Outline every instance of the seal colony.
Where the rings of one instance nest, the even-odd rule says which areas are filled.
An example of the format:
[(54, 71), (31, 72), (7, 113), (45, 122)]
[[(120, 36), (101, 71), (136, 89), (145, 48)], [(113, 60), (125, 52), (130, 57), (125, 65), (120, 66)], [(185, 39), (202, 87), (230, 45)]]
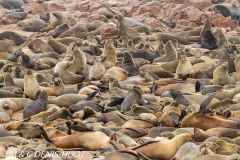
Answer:
[[(45, 8), (38, 8), (33, 11), (23, 10), (24, 3), (31, 3), (48, 4), (43, 0), (0, 0), (0, 4), (5, 8), (12, 9), (5, 13), (3, 17), (17, 19), (16, 25), (21, 26), (22, 32), (5, 30), (0, 33), (0, 125), (0, 155), (7, 160), (32, 159), (47, 160), (66, 160), (70, 158), (63, 154), (68, 151), (89, 151), (90, 159), (101, 160), (115, 160), (162, 159), (166, 160), (225, 159), (240, 159), (239, 153), (240, 147), (240, 115), (239, 50), (240, 44), (239, 37), (229, 36), (226, 28), (214, 27), (211, 19), (206, 18), (204, 22), (197, 27), (186, 28), (178, 32), (169, 32), (163, 28), (155, 28), (144, 24), (111, 7), (102, 7), (91, 13), (98, 15), (86, 24), (79, 23), (77, 15), (66, 11), (52, 11)], [(229, 6), (222, 4), (225, 0), (211, 0), (216, 5), (210, 6), (209, 11), (217, 12), (239, 24), (240, 18), (239, 3), (234, 3)], [(178, 25), (173, 19), (165, 18), (161, 22), (173, 29)], [(30, 36), (21, 33), (35, 32)], [(51, 157), (51, 153), (55, 153), (58, 157)], [(41, 153), (40, 157), (36, 157), (36, 153)], [(72, 159), (80, 158), (73, 155)], [(18, 154), (11, 156), (13, 152)], [(142, 9), (142, 12), (149, 12)]]

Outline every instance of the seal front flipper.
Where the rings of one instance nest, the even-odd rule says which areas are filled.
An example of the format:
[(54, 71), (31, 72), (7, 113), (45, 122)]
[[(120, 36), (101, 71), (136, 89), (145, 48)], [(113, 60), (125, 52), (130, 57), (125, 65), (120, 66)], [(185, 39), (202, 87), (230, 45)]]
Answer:
[(200, 111), (199, 109), (198, 115), (203, 115), (205, 111), (205, 110), (216, 94), (217, 93), (215, 93), (211, 95), (202, 102), (200, 106)]
[(179, 122), (179, 116), (175, 113), (173, 112), (169, 114), (170, 117), (175, 124), (178, 124)]
[(153, 84), (151, 88), (151, 93), (155, 95), (154, 92), (155, 94), (156, 88), (156, 82), (153, 82)]
[(84, 100), (88, 101), (91, 101), (100, 90), (101, 89), (98, 89), (89, 94), (87, 98)]
[(115, 106), (122, 103), (124, 100), (124, 98), (115, 97), (114, 100), (109, 103), (108, 106)]

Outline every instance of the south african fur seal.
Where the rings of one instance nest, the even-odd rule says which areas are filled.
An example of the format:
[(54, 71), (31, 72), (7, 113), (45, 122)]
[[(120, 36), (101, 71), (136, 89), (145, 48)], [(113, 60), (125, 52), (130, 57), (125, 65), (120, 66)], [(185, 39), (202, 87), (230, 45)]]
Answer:
[(56, 20), (52, 22), (44, 29), (43, 30), (43, 31), (47, 31), (47, 32), (54, 29), (58, 26), (65, 23), (68, 24), (68, 16), (65, 14), (61, 12), (55, 12), (51, 14), (56, 17)]
[(39, 18), (47, 22), (48, 20), (49, 22), (50, 17), (50, 13), (49, 12), (45, 12), (41, 9), (38, 10), (39, 14)]
[(23, 36), (17, 33), (10, 31), (5, 31), (1, 33), (0, 34), (0, 40), (9, 39), (13, 41), (15, 41), (13, 42), (17, 45), (20, 45), (24, 43), (27, 39), (27, 37), (25, 36)]
[(52, 80), (54, 81), (53, 86), (54, 92), (56, 96), (59, 96), (65, 94), (72, 93), (76, 93), (76, 90), (74, 88), (65, 86), (62, 80), (60, 79), (62, 78), (56, 77)]
[(67, 62), (58, 62), (55, 67), (54, 72), (55, 73), (57, 73), (64, 83), (74, 84), (79, 83), (81, 83), (83, 81), (83, 77), (80, 75), (78, 75), (68, 71), (68, 69), (71, 65), (71, 63)]
[(208, 50), (213, 50), (218, 48), (217, 41), (216, 37), (214, 36), (211, 30), (207, 28), (205, 31), (205, 35), (203, 37), (201, 44), (201, 48), (210, 49)]
[(177, 75), (179, 79), (185, 77), (186, 75), (190, 75), (194, 72), (193, 67), (191, 63), (187, 57), (185, 52), (181, 51), (180, 55), (179, 56), (179, 62), (178, 66), (176, 70)]
[(240, 22), (240, 12), (236, 4), (232, 4), (230, 10), (231, 19), (235, 21)]
[[(176, 154), (178, 150), (184, 143), (193, 141), (194, 140), (194, 136), (193, 135), (188, 133), (184, 133), (177, 136), (170, 140), (156, 141), (148, 142), (132, 149), (132, 150), (137, 151), (142, 153), (147, 157), (153, 159), (170, 159)], [(169, 146), (169, 149), (162, 151), (164, 150), (159, 150), (159, 148), (163, 147), (163, 146), (168, 148)], [(173, 146), (175, 147), (172, 147)]]
[(216, 84), (220, 85), (235, 84), (236, 82), (236, 80), (228, 75), (228, 62), (224, 62), (224, 63), (216, 68), (213, 73), (213, 84), (216, 85)]
[(110, 141), (110, 138), (106, 135), (103, 133), (99, 131), (92, 131), (80, 132), (76, 132), (70, 135), (62, 137), (56, 138), (50, 140), (45, 132), (43, 128), (41, 128), (42, 132), (41, 132), (45, 139), (49, 142), (53, 144), (54, 146), (64, 148), (84, 148), (88, 150), (92, 150), (92, 151), (96, 150), (102, 146), (106, 144)]
[(118, 81), (123, 81), (127, 79), (127, 75), (123, 69), (118, 67), (113, 67), (109, 69), (104, 75), (101, 79), (100, 82), (103, 83), (108, 83), (109, 81), (109, 77), (111, 76), (115, 77)]
[(19, 26), (23, 27), (22, 29), (23, 31), (32, 32), (38, 32), (42, 29), (46, 27), (48, 24), (49, 23), (45, 23), (43, 20), (39, 19), (32, 18), (30, 19), (24, 19), (24, 20), (17, 23)]
[(108, 69), (114, 66), (115, 66), (115, 64), (117, 61), (116, 53), (115, 48), (111, 40), (107, 40), (104, 45), (104, 49), (101, 55), (101, 56), (105, 56), (106, 58), (105, 62), (104, 63), (106, 69)]
[(27, 12), (29, 11), (24, 11), (20, 12), (8, 12), (3, 14), (2, 16), (4, 17), (16, 19), (21, 20), (23, 20), (27, 17), (28, 13), (31, 13), (31, 11)]
[(181, 123), (181, 126), (184, 127), (196, 127), (205, 130), (212, 128), (218, 127), (222, 127), (229, 128), (238, 129), (240, 128), (240, 124), (234, 121), (223, 119), (221, 118), (208, 116), (204, 114), (205, 109), (211, 101), (215, 95), (217, 93), (214, 93), (204, 100), (201, 104), (199, 112), (190, 114), (184, 117)]
[(23, 117), (24, 119), (36, 114), (40, 113), (41, 112), (46, 110), (47, 104), (48, 93), (46, 92), (42, 92), (38, 91), (36, 95), (36, 100), (28, 104), (24, 107), (23, 113)]
[(227, 38), (225, 34), (223, 33), (222, 29), (218, 28), (220, 29), (217, 29), (218, 33), (218, 41), (217, 45), (219, 49), (224, 48), (228, 48), (229, 47), (229, 43)]
[(165, 43), (170, 40), (176, 39), (179, 43), (187, 45), (185, 44), (189, 44), (189, 40), (181, 36), (179, 36), (171, 34), (158, 32), (159, 33), (156, 33), (152, 34), (149, 38), (150, 41), (158, 41), (162, 40), (163, 42), (164, 43)]
[(152, 62), (169, 62), (177, 59), (177, 52), (175, 48), (172, 43), (173, 42), (169, 40), (165, 45), (165, 54), (161, 57), (159, 57), (153, 60), (155, 61)]
[(24, 77), (24, 94), (25, 94), (31, 99), (36, 99), (36, 93), (39, 91), (41, 91), (41, 89), (37, 81), (34, 76), (33, 71), (31, 69), (27, 69), (25, 73), (26, 73)]
[(116, 14), (117, 13), (111, 10), (109, 11), (111, 11), (115, 14), (114, 18), (116, 18), (118, 22), (119, 36), (125, 36), (129, 38), (130, 39), (132, 39), (136, 37), (137, 36), (139, 36), (138, 32), (132, 28), (120, 13)]
[(106, 59), (106, 57), (102, 56), (98, 57), (97, 58), (96, 56), (95, 61), (92, 67), (90, 68), (89, 73), (89, 79), (92, 80), (100, 80), (105, 73), (105, 69), (104, 62)]
[(13, 52), (13, 50), (12, 46), (8, 43), (2, 40), (0, 40), (0, 52), (4, 52), (11, 53)]
[(47, 44), (51, 46), (56, 53), (61, 54), (68, 52), (67, 51), (67, 46), (56, 40), (51, 36), (50, 37), (49, 35)]
[(21, 7), (24, 3), (24, 1), (20, 0), (0, 0), (0, 4), (5, 8), (10, 9), (12, 8), (17, 9), (21, 8)]

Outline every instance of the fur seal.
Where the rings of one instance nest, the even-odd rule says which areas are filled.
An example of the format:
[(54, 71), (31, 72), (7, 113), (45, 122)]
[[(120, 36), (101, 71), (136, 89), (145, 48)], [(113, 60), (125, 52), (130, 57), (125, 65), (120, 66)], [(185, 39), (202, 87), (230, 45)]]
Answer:
[(27, 39), (27, 37), (25, 36), (23, 36), (17, 33), (10, 31), (5, 31), (1, 33), (0, 34), (0, 40), (9, 39), (13, 41), (14, 41), (15, 44), (19, 46), (20, 45), (24, 43)]
[(75, 74), (68, 71), (69, 66), (70, 68), (71, 63), (67, 62), (58, 62), (55, 67), (54, 72), (55, 73), (57, 73), (61, 79), (62, 79), (63, 83), (73, 84), (80, 83), (83, 81), (83, 77), (80, 75)]
[(109, 69), (104, 75), (101, 79), (100, 82), (103, 83), (108, 83), (109, 81), (109, 77), (111, 76), (115, 77), (118, 81), (123, 81), (127, 79), (127, 75), (123, 69), (118, 67), (113, 67)]
[[(193, 135), (188, 133), (184, 133), (184, 134), (177, 135), (177, 136), (170, 140), (162, 141), (154, 141), (143, 144), (132, 149), (133, 151), (137, 151), (142, 153), (147, 157), (153, 159), (171, 159), (177, 152), (180, 147), (187, 142), (190, 142), (194, 140), (194, 136)], [(162, 151), (164, 150), (157, 150), (162, 147), (168, 148), (169, 146), (169, 149)], [(175, 147), (172, 147), (173, 146)]]
[(36, 99), (37, 92), (40, 91), (41, 91), (41, 89), (37, 81), (34, 76), (33, 71), (31, 69), (27, 69), (25, 73), (26, 73), (24, 77), (24, 94), (26, 94), (29, 98), (34, 100), (35, 99)]
[(53, 80), (53, 87), (55, 95), (58, 96), (65, 94), (73, 93), (77, 93), (75, 89), (74, 88), (65, 86), (61, 78), (57, 77), (56, 76)]
[(176, 39), (180, 44), (185, 44), (185, 45), (189, 44), (189, 40), (181, 36), (174, 35), (172, 34), (158, 32), (153, 34), (149, 37), (150, 42), (151, 41), (158, 41), (162, 40), (164, 44), (165, 43), (167, 42), (167, 41)]
[(20, 9), (21, 7), (24, 3), (24, 1), (20, 0), (0, 0), (0, 4), (5, 8), (9, 9), (13, 8), (16, 9)]
[(122, 14), (119, 14), (121, 13), (116, 14), (117, 13), (109, 9), (111, 12), (115, 14), (116, 15), (113, 18), (117, 19), (118, 22), (119, 36), (125, 36), (129, 38), (130, 39), (132, 39), (136, 37), (137, 36), (139, 36), (139, 33), (131, 27), (128, 23), (124, 18)]
[(231, 19), (239, 23), (240, 21), (240, 12), (236, 4), (232, 4), (230, 10)]
[(191, 142), (187, 142), (181, 146), (176, 153), (171, 159), (171, 160), (190, 159), (194, 159), (198, 157), (200, 153), (199, 148), (197, 145)]
[(29, 13), (31, 13), (31, 11), (19, 11), (21, 12), (16, 11), (14, 12), (8, 12), (3, 14), (2, 16), (5, 17), (12, 19), (23, 20), (26, 18)]
[(89, 73), (89, 79), (92, 80), (100, 80), (105, 73), (105, 68), (104, 63), (106, 59), (106, 57), (102, 56), (98, 57), (95, 57), (95, 61), (92, 67), (90, 68)]
[(228, 62), (224, 62), (224, 63), (216, 68), (213, 73), (213, 84), (216, 85), (216, 84), (220, 85), (235, 84), (236, 82), (236, 80), (228, 75)]
[(44, 29), (43, 30), (43, 31), (47, 31), (47, 32), (54, 29), (58, 26), (65, 23), (68, 24), (69, 20), (68, 22), (68, 17), (65, 13), (59, 12), (55, 12), (51, 14), (56, 17), (56, 20), (52, 22)]
[(108, 69), (114, 66), (115, 66), (116, 62), (117, 62), (117, 58), (115, 48), (111, 40), (107, 40), (104, 45), (104, 49), (101, 55), (102, 56), (103, 56), (107, 57), (104, 63), (106, 69)]
[(201, 48), (203, 48), (211, 50), (217, 49), (218, 47), (217, 43), (218, 43), (216, 38), (213, 34), (211, 30), (207, 28), (205, 31), (205, 35), (203, 36), (201, 44)]
[(72, 53), (73, 57), (73, 62), (72, 60), (71, 65), (68, 69), (68, 71), (76, 74), (82, 74), (82, 70), (86, 67), (87, 63), (86, 57), (84, 53), (80, 48), (81, 47), (75, 46), (74, 45)]
[(48, 93), (46, 92), (42, 92), (38, 91), (36, 95), (36, 100), (28, 104), (24, 107), (23, 113), (23, 117), (24, 119), (33, 116), (31, 115), (35, 115), (41, 112), (46, 110), (47, 104)]
[(218, 49), (227, 48), (229, 47), (229, 43), (227, 38), (225, 34), (223, 33), (222, 29), (218, 28), (217, 30), (218, 34), (218, 44), (217, 42)]
[(159, 57), (153, 60), (155, 61), (152, 62), (169, 62), (177, 59), (177, 52), (175, 48), (172, 43), (173, 42), (169, 40), (165, 45), (165, 54), (161, 57)]
[(50, 13), (49, 12), (45, 12), (41, 9), (38, 10), (39, 14), (39, 18), (45, 21), (46, 22), (48, 22), (50, 18)]
[(212, 100), (216, 93), (214, 93), (207, 98), (201, 103), (199, 112), (190, 114), (184, 117), (181, 123), (181, 126), (184, 127), (195, 127), (199, 128), (203, 130), (206, 130), (217, 127), (223, 127), (227, 128), (238, 129), (240, 128), (240, 124), (234, 121), (222, 119), (222, 118), (208, 116), (204, 114), (205, 109)]
[[(50, 140), (42, 127), (40, 127), (41, 131), (42, 131), (41, 133), (47, 141), (54, 145), (54, 146), (64, 148), (84, 148), (88, 150), (94, 151), (106, 144), (110, 141), (110, 138), (108, 136), (101, 132), (97, 131), (76, 132), (70, 135), (62, 137), (55, 138)], [(95, 143), (92, 143), (93, 142)]]
[(22, 29), (23, 31), (32, 32), (38, 32), (42, 29), (46, 27), (48, 24), (49, 23), (45, 23), (43, 20), (39, 19), (32, 18), (30, 19), (24, 19), (24, 20), (17, 23), (19, 26), (23, 27)]
[(139, 75), (139, 70), (136, 66), (133, 60), (132, 56), (129, 52), (125, 52), (127, 53), (124, 53), (124, 57), (123, 64), (122, 68), (128, 73), (128, 76), (134, 76)]
[(83, 100), (87, 98), (87, 95), (71, 94), (65, 94), (63, 95), (62, 95), (52, 99), (48, 98), (48, 104), (55, 104), (60, 107), (69, 107), (71, 105), (75, 104), (81, 100)]
[(4, 52), (11, 53), (13, 52), (13, 50), (12, 46), (8, 43), (2, 40), (0, 40), (0, 52)]
[(176, 70), (177, 75), (179, 79), (180, 79), (186, 76), (186, 75), (190, 75), (193, 74), (194, 70), (193, 71), (193, 67), (191, 63), (187, 57), (185, 52), (181, 51), (181, 53), (179, 55), (179, 61), (178, 66)]

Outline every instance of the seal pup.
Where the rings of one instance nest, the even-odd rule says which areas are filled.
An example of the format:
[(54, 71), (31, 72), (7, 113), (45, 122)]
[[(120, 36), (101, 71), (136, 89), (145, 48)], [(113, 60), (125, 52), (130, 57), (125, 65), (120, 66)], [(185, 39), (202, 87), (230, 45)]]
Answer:
[(101, 55), (102, 56), (103, 56), (107, 57), (104, 63), (106, 69), (108, 69), (115, 66), (116, 62), (117, 62), (117, 58), (115, 48), (111, 40), (107, 40), (104, 45), (104, 49)]
[(46, 92), (42, 92), (38, 91), (36, 95), (36, 100), (28, 104), (24, 107), (23, 113), (23, 117), (24, 119), (33, 116), (31, 115), (35, 115), (41, 112), (46, 110), (47, 104), (48, 93)]
[(25, 36), (23, 36), (17, 33), (10, 31), (5, 31), (1, 33), (0, 34), (0, 40), (9, 39), (13, 41), (14, 41), (15, 44), (19, 46), (25, 42), (26, 42), (28, 38)]
[(38, 10), (39, 14), (39, 18), (45, 21), (46, 22), (48, 22), (50, 19), (50, 13), (49, 12), (45, 12), (41, 9)]
[(216, 68), (213, 73), (213, 84), (215, 85), (219, 84), (217, 85), (220, 85), (235, 84), (236, 82), (236, 80), (228, 75), (228, 62), (224, 62), (224, 63)]
[(210, 103), (216, 94), (216, 92), (208, 97), (201, 103), (199, 112), (195, 113), (192, 113), (184, 117), (181, 123), (181, 126), (184, 127), (195, 127), (199, 128), (203, 130), (206, 130), (217, 127), (222, 127), (229, 128), (238, 129), (240, 128), (240, 124), (234, 121), (224, 119), (216, 117), (209, 116), (204, 114), (204, 112), (209, 103)]
[(217, 42), (218, 49), (227, 48), (229, 47), (229, 43), (227, 38), (225, 34), (223, 32), (221, 28), (219, 28), (217, 29), (218, 35), (218, 44)]
[(58, 96), (65, 94), (73, 93), (77, 93), (76, 90), (77, 89), (73, 89), (75, 88), (65, 86), (65, 85), (60, 77), (55, 77), (53, 80), (53, 87), (54, 93), (57, 97)]

